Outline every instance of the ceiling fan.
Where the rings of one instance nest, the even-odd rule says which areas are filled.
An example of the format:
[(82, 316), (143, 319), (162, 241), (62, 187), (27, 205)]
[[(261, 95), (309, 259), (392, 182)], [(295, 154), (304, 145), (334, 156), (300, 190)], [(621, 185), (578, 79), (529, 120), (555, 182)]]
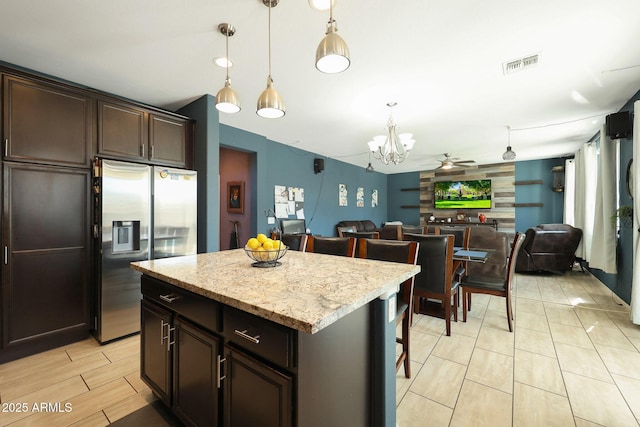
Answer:
[(460, 160), (456, 157), (451, 157), (451, 154), (447, 153), (444, 153), (444, 159), (440, 160), (441, 165), (435, 169), (450, 169), (454, 167), (467, 167), (471, 166), (467, 163), (475, 163), (475, 160)]

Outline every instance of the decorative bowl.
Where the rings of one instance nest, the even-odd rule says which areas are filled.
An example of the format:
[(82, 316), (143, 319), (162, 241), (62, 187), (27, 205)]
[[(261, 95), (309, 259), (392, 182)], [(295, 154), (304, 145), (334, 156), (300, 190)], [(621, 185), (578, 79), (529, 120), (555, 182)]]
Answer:
[(287, 246), (283, 244), (280, 249), (270, 250), (256, 249), (252, 249), (245, 246), (244, 250), (248, 257), (255, 261), (251, 266), (261, 268), (275, 267), (281, 265), (280, 259), (285, 255), (288, 250)]

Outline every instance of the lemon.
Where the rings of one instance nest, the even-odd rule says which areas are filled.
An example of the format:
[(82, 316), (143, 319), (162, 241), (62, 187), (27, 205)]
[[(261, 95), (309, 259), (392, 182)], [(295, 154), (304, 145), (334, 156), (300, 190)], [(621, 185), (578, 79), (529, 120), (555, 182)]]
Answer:
[(262, 244), (262, 248), (267, 251), (269, 251), (273, 249), (273, 244), (274, 242), (270, 239), (266, 239)]
[(256, 249), (260, 247), (261, 245), (257, 238), (250, 238), (247, 242), (246, 246), (251, 249)]
[(280, 250), (284, 249), (284, 244), (279, 240), (274, 240), (272, 245), (272, 249), (275, 250)]
[(263, 244), (266, 239), (267, 241), (268, 237), (266, 235), (261, 233), (256, 236), (257, 240), (261, 243), (259, 244)]
[(257, 261), (267, 261), (268, 259), (268, 254), (263, 247), (259, 247), (253, 252), (254, 256)]

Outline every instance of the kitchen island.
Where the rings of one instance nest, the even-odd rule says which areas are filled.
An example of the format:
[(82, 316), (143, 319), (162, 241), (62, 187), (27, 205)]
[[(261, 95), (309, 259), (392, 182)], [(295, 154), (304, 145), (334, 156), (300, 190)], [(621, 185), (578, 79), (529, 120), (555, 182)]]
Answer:
[(207, 254), (132, 263), (132, 268), (142, 272), (142, 303), (141, 376), (159, 397), (187, 424), (200, 425), (325, 426), (330, 425), (369, 426), (395, 426), (395, 293), (399, 285), (420, 271), (418, 266), (290, 251), (281, 259), (282, 265), (272, 268), (254, 268), (242, 249)]

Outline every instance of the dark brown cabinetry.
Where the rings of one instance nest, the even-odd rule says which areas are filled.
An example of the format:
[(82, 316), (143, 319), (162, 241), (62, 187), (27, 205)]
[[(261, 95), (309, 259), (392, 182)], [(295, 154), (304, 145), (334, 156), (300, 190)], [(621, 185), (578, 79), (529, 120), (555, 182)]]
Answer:
[(98, 153), (107, 156), (131, 160), (146, 160), (148, 135), (148, 121), (147, 114), (143, 109), (128, 105), (98, 100)]
[(192, 166), (192, 124), (189, 120), (175, 116), (166, 115), (150, 111), (132, 104), (115, 102), (110, 100), (98, 100), (98, 154), (105, 157), (146, 162), (157, 164), (187, 168)]
[(158, 114), (149, 114), (149, 143), (150, 147), (149, 156), (149, 160), (155, 163), (185, 167), (189, 166), (188, 153), (190, 152), (191, 138), (187, 138), (191, 135), (190, 128), (191, 124), (188, 121)]
[(11, 354), (34, 353), (33, 349), (40, 349), (62, 344), (88, 336), (89, 278), (89, 195), (90, 178), (88, 170), (5, 162), (3, 174), (3, 211), (2, 234), (3, 256), (2, 281), (2, 350), (0, 354), (0, 362), (7, 360)]
[(363, 307), (315, 334), (306, 334), (254, 315), (216, 302), (146, 275), (142, 275), (142, 294), (141, 376), (160, 398), (188, 425), (205, 425), (282, 427), (297, 426), (311, 427), (333, 425), (366, 426), (373, 425), (371, 407), (372, 340), (370, 326), (372, 314), (369, 306)]
[(293, 380), (291, 375), (273, 368), (241, 351), (230, 346), (225, 345), (226, 383), (224, 397), (224, 427), (241, 426), (288, 427), (292, 426), (293, 412)]
[(93, 157), (98, 153), (105, 157), (189, 168), (193, 165), (193, 122), (186, 118), (89, 89), (0, 65), (2, 169), (2, 260), (0, 348), (0, 363), (88, 337), (91, 327), (91, 285), (96, 272), (91, 261), (96, 249), (91, 248), (91, 225), (90, 216), (93, 202), (90, 174)]
[(92, 100), (83, 92), (74, 90), (68, 87), (6, 75), (3, 78), (3, 107), (4, 113), (3, 128), (4, 159), (78, 167), (89, 167), (92, 155), (91, 148), (94, 110)]
[[(151, 388), (156, 396), (172, 409), (185, 424), (195, 426), (218, 426), (220, 421), (219, 400), (219, 393), (221, 382), (221, 338), (204, 327), (218, 328), (218, 304), (186, 291), (172, 288), (156, 280), (144, 277), (142, 281), (143, 299), (141, 309), (141, 377)], [(194, 315), (192, 320), (186, 320), (183, 316), (190, 313)], [(194, 320), (201, 320), (202, 325), (196, 324)]]

